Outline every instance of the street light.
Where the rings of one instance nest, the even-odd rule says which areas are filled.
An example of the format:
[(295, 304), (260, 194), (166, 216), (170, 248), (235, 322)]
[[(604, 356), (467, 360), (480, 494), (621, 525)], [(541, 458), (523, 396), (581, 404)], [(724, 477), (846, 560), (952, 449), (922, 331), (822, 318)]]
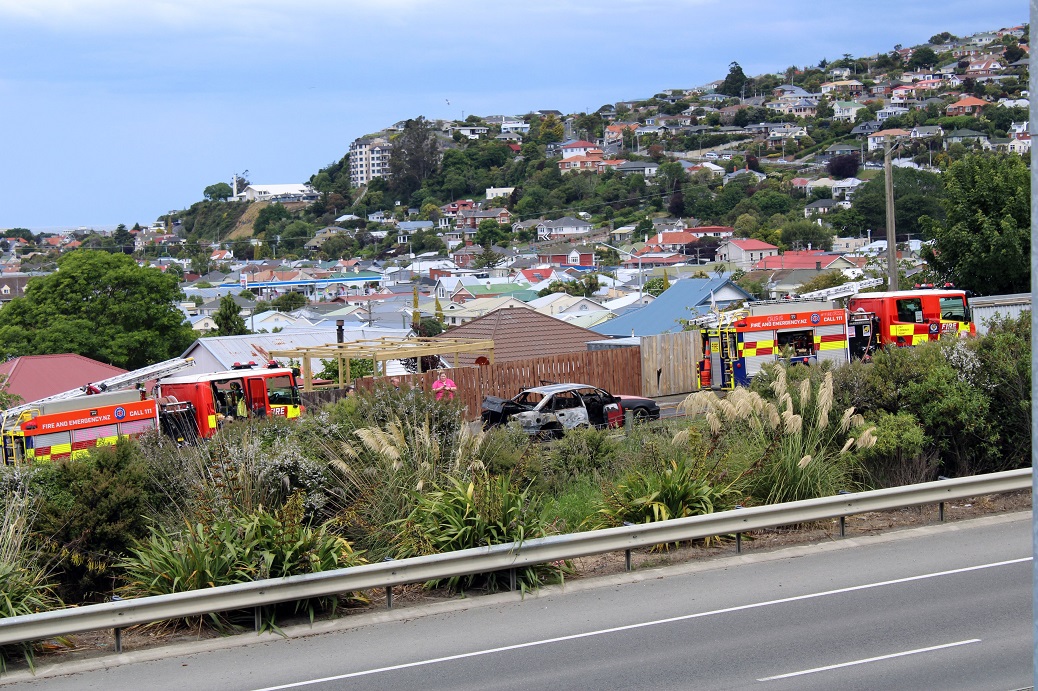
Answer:
[(608, 244), (599, 242), (599, 245), (613, 250), (619, 253), (622, 253), (632, 258), (637, 259), (638, 263), (639, 289), (639, 303), (643, 297), (643, 279), (641, 261), (641, 256), (629, 252)]

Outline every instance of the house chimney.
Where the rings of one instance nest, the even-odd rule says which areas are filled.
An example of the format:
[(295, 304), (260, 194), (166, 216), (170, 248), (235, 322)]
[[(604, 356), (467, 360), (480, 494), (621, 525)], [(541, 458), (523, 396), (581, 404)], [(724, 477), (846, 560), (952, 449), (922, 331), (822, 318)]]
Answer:
[(816, 261), (816, 270), (820, 271), (822, 268), (822, 264), (819, 260), (817, 263)]
[(336, 322), (336, 335), (337, 343), (344, 343), (344, 320), (339, 318)]

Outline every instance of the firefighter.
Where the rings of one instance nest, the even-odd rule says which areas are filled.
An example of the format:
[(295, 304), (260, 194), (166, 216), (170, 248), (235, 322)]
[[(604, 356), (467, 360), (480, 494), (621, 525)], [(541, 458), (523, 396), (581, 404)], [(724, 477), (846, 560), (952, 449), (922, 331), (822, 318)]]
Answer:
[(248, 407), (240, 382), (231, 382), (228, 396), (229, 408), (236, 417), (243, 418), (248, 417)]

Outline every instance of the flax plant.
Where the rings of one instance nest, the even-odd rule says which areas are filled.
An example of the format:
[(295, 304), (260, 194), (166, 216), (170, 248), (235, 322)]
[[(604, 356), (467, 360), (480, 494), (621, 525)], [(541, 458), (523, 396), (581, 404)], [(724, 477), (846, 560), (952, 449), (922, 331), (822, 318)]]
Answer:
[[(50, 581), (48, 569), (40, 563), (39, 555), (28, 548), (27, 542), (34, 514), (32, 502), (24, 488), (5, 493), (2, 499), (4, 514), (0, 521), (0, 619), (37, 613), (63, 606), (55, 591), (55, 585)], [(6, 671), (7, 660), (22, 656), (32, 668), (34, 659), (34, 648), (32, 643), (27, 642), (13, 645), (0, 646), (0, 672)]]

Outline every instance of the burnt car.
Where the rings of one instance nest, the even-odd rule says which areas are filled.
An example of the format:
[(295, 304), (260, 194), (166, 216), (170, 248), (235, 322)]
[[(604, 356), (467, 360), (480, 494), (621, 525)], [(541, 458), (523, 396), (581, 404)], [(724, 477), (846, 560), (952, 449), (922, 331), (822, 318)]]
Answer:
[(584, 384), (566, 383), (562, 384), (551, 384), (525, 389), (511, 399), (488, 397), (482, 403), (482, 419), (484, 428), (515, 421), (530, 435), (557, 436), (564, 430), (586, 427), (617, 427), (623, 424), (624, 409), (632, 409), (638, 419), (658, 419), (659, 408), (654, 401), (639, 397), (615, 396), (599, 388)]

